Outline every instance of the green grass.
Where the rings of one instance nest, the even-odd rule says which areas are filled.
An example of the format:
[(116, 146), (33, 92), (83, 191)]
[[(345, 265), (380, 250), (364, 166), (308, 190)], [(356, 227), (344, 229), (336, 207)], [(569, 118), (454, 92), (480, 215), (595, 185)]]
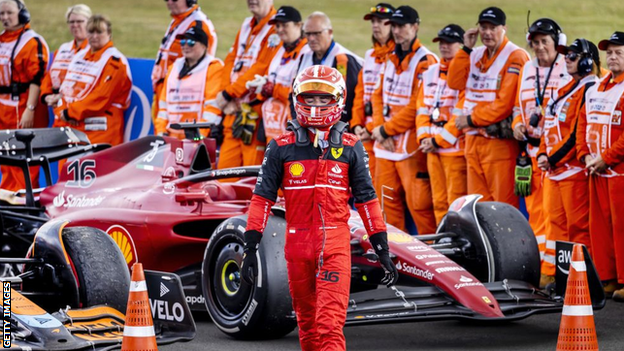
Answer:
[[(576, 37), (584, 37), (595, 42), (608, 37), (615, 30), (624, 30), (624, 2), (612, 1), (561, 0), (557, 1), (544, 0), (506, 1), (476, 0), (435, 0), (431, 1), (412, 1), (406, 2), (418, 10), (422, 21), (419, 36), (430, 49), (437, 52), (437, 48), (431, 41), (439, 29), (450, 23), (457, 23), (466, 29), (474, 25), (479, 12), (485, 7), (493, 5), (500, 6), (508, 15), (508, 36), (517, 44), (525, 46), (525, 36), (527, 11), (531, 9), (531, 20), (541, 17), (551, 17), (558, 21), (568, 36), (568, 44)], [(162, 0), (24, 0), (32, 13), (32, 27), (46, 39), (52, 51), (62, 43), (71, 39), (64, 21), (64, 14), (68, 6), (80, 2), (85, 2), (97, 13), (107, 14), (113, 22), (113, 39), (117, 47), (129, 57), (153, 58), (169, 21), (168, 11)], [(361, 56), (370, 45), (370, 23), (362, 20), (363, 15), (378, 1), (348, 0), (275, 0), (275, 7), (287, 4), (297, 7), (304, 17), (313, 11), (320, 10), (326, 12), (332, 20), (336, 40)], [(213, 22), (218, 32), (219, 42), (217, 56), (224, 59), (243, 19), (249, 15), (245, 0), (199, 0), (200, 6)]]

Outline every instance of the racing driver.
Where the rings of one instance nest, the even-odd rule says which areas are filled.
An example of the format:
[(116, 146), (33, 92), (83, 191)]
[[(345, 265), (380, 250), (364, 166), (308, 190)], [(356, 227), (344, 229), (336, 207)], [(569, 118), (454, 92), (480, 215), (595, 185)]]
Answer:
[(296, 77), (293, 88), (296, 119), (289, 122), (289, 131), (271, 141), (267, 148), (250, 206), (242, 267), (242, 278), (251, 285), (258, 273), (256, 254), (271, 209), (277, 196), (278, 189), (282, 187), (286, 203), (287, 234), (285, 248), (290, 291), (298, 323), (301, 350), (347, 350), (343, 330), (348, 304), (351, 273), (349, 220), (350, 210), (348, 203), (351, 193), (355, 199), (355, 206), (363, 221), (373, 247), (385, 272), (382, 282), (390, 287), (398, 278), (398, 273), (389, 256), (386, 228), (370, 175), (367, 155), (361, 142), (355, 135), (346, 132), (348, 125), (340, 120), (346, 97), (346, 83), (337, 69), (317, 64), (305, 69)]

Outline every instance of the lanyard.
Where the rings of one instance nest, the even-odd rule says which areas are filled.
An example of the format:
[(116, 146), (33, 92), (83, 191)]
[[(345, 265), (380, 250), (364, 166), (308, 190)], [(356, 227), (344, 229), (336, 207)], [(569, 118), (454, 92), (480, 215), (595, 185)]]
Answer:
[(446, 80), (444, 80), (444, 84), (442, 84), (441, 75), (442, 75), (442, 71), (443, 70), (439, 69), (438, 76), (438, 80), (436, 86), (436, 90), (434, 96), (434, 109), (438, 109), (440, 107), (440, 103), (441, 97), (443, 91), (446, 87)]
[(536, 106), (540, 106), (539, 107), (543, 115), (543, 104), (545, 96), (546, 91), (550, 77), (552, 73), (559, 54), (557, 54), (551, 65), (548, 73), (545, 79), (543, 90), (540, 93), (540, 86), (539, 67), (536, 67), (536, 89), (535, 94)]
[[(251, 26), (248, 37), (247, 36), (246, 42), (243, 48), (243, 57), (245, 52), (249, 47), (250, 49), (251, 44), (255, 41), (255, 39), (258, 34), (259, 33), (253, 34), (254, 30), (259, 24), (260, 23), (259, 21), (252, 26)], [(252, 21), (255, 20), (254, 18)]]
[(557, 98), (550, 106), (550, 114), (554, 116), (556, 111), (555, 110), (557, 105), (563, 100), (567, 98), (570, 94), (574, 92), (576, 88), (579, 84), (581, 80), (577, 80), (574, 84), (565, 94)]

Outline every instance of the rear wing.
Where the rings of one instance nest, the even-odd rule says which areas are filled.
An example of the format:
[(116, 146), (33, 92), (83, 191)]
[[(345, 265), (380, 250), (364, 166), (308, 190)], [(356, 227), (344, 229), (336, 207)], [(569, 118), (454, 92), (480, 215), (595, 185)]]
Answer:
[(22, 169), (26, 186), (26, 206), (34, 206), (34, 199), (33, 188), (30, 176), (29, 166), (42, 166), (47, 184), (52, 184), (50, 163), (90, 152), (94, 152), (108, 148), (109, 144), (91, 144), (85, 133), (68, 127), (59, 127), (61, 128), (5, 130), (0, 133), (0, 165), (18, 167)]

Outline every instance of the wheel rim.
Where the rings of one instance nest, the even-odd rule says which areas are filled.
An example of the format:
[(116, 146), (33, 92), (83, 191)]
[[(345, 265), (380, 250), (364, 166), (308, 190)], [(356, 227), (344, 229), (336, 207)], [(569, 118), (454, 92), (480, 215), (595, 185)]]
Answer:
[(213, 262), (212, 269), (212, 274), (210, 290), (210, 297), (217, 312), (223, 318), (227, 320), (236, 320), (241, 318), (247, 310), (252, 298), (255, 287), (246, 284), (242, 284), (240, 274), (240, 268), (243, 256), (243, 246), (236, 238), (230, 237), (222, 237), (222, 242), (217, 245), (217, 250), (214, 251), (216, 258)]
[(237, 292), (239, 290), (241, 281), (240, 276), (240, 268), (235, 260), (228, 260), (224, 265), (221, 271), (221, 283), (223, 291), (229, 296), (234, 296)]

